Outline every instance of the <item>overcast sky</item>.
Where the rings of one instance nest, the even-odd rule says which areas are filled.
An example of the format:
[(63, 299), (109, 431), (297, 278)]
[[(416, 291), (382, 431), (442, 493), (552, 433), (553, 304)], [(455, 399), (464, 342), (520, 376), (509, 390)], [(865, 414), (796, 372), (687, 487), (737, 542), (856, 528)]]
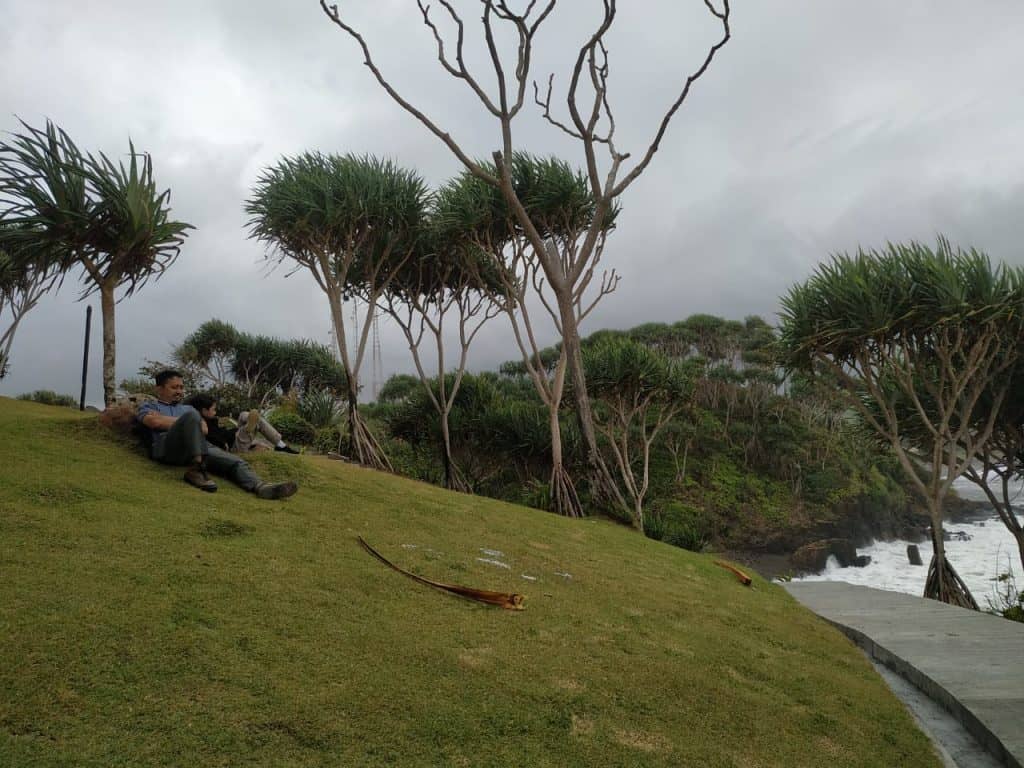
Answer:
[[(680, 111), (650, 169), (622, 198), (623, 213), (604, 257), (623, 277), (619, 290), (605, 299), (583, 330), (677, 320), (701, 311), (739, 319), (757, 313), (774, 322), (780, 296), (831, 253), (913, 238), (931, 242), (939, 232), (1012, 264), (1024, 264), (1024, 77), (1024, 3), (863, 0), (733, 0), (733, 36)], [(89, 0), (0, 0), (0, 131), (54, 119), (84, 149), (123, 156), (130, 139), (153, 156), (157, 184), (172, 189), (173, 216), (196, 226), (168, 274), (117, 307), (117, 377), (133, 376), (145, 358), (160, 359), (202, 322), (215, 316), (249, 332), (330, 342), (327, 301), (307, 276), (268, 270), (262, 246), (247, 238), (242, 205), (259, 171), (283, 155), (311, 149), (381, 155), (418, 170), (435, 186), (462, 170), (448, 150), (388, 98), (372, 79), (356, 46), (325, 18), (316, 0)], [(622, 148), (640, 154), (685, 74), (698, 64), (720, 31), (699, 0), (629, 0), (611, 33), (611, 94)], [(470, 93), (439, 71), (432, 37), (422, 25), (414, 0), (346, 0), (348, 7), (392, 81), (475, 155), (489, 154), (500, 143), (495, 125)], [(0, 395), (45, 388), (77, 394), (85, 307), (71, 277), (59, 293), (43, 300), (22, 322)], [(572, 56), (597, 19), (599, 0), (563, 0), (538, 37), (533, 72), (541, 80), (554, 70), (559, 105)], [(515, 130), (518, 147), (583, 164), (579, 147), (526, 109)], [(505, 323), (499, 318), (481, 336), (470, 360), (476, 370), (516, 356)], [(384, 323), (382, 341), (384, 374), (414, 370), (400, 332)], [(89, 401), (101, 401), (98, 301), (95, 297)], [(468, 23), (477, 18), (478, 0), (464, 0)]]

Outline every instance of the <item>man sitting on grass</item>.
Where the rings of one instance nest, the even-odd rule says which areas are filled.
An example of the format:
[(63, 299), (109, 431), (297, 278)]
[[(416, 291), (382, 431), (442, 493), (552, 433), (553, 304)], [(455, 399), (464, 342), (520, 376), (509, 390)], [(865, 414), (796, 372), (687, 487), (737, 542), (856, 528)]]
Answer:
[(157, 401), (147, 401), (138, 408), (137, 421), (148, 431), (151, 458), (165, 464), (188, 467), (183, 479), (191, 485), (208, 492), (216, 491), (217, 485), (207, 476), (207, 471), (227, 477), (244, 489), (264, 499), (279, 499), (293, 495), (298, 489), (294, 482), (269, 483), (261, 480), (242, 458), (209, 444), (206, 438), (207, 426), (197, 410), (181, 402), (184, 396), (183, 376), (177, 371), (165, 370), (155, 375)]

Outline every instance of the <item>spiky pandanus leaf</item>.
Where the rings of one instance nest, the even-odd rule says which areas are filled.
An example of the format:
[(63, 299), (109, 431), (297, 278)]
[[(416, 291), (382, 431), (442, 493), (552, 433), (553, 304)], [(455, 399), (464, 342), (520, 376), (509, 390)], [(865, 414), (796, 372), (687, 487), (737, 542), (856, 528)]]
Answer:
[(333, 269), (341, 273), (345, 259), (352, 259), (346, 275), (348, 290), (354, 292), (367, 287), (381, 261), (396, 253), (406, 255), (415, 244), (425, 220), (429, 194), (424, 181), (416, 172), (399, 167), (391, 161), (368, 156), (328, 155), (317, 152), (307, 152), (294, 157), (286, 157), (261, 173), (245, 206), (251, 236), (267, 245), (272, 254), (306, 265), (318, 253), (330, 254)]

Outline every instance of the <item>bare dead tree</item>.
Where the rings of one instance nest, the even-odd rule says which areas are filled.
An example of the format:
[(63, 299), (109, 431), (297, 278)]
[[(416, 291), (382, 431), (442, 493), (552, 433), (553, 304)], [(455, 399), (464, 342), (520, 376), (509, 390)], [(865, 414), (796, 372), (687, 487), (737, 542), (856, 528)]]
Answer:
[[(402, 108), (438, 138), (474, 176), (501, 190), (538, 258), (557, 311), (576, 408), (595, 492), (628, 509), (600, 452), (581, 357), (577, 314), (574, 301), (575, 289), (587, 275), (608, 216), (614, 212), (615, 202), (650, 165), (673, 119), (696, 83), (707, 71), (717, 53), (730, 39), (730, 1), (722, 0), (720, 8), (709, 0), (703, 4), (722, 27), (722, 35), (709, 47), (699, 66), (683, 76), (675, 98), (665, 109), (648, 144), (632, 165), (626, 165), (633, 155), (616, 144), (616, 120), (609, 96), (610, 59), (606, 38), (618, 14), (617, 0), (603, 0), (603, 11), (596, 26), (579, 48), (568, 82), (566, 101), (568, 118), (560, 117), (552, 107), (555, 79), (550, 75), (543, 90), (531, 74), (535, 38), (556, 7), (556, 0), (541, 3), (530, 0), (521, 11), (513, 10), (507, 0), (480, 0), (482, 29), (497, 93), (485, 88), (479, 76), (465, 64), (466, 24), (450, 0), (437, 2), (455, 35), (446, 35), (431, 13), (433, 5), (417, 0), (422, 21), (434, 39), (439, 65), (449, 75), (465, 84), (499, 125), (500, 145), (493, 153), (493, 168), (469, 157), (455, 137), (399, 91), (380, 69), (365, 38), (349, 21), (338, 5), (318, 0), (328, 19), (359, 45), (368, 69), (381, 87)], [(534, 102), (550, 125), (581, 143), (587, 177), (596, 205), (593, 220), (581, 244), (578, 257), (570, 264), (546, 247), (544, 235), (517, 194), (513, 184), (512, 160), (517, 148), (512, 125), (526, 103), (531, 84)], [(508, 30), (516, 42), (514, 62), (504, 61), (497, 41), (502, 30)]]

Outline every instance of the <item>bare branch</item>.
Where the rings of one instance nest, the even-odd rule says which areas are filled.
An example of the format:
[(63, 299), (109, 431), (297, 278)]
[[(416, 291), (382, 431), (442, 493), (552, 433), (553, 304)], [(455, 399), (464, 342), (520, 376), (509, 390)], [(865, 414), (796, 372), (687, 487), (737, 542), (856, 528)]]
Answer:
[(379, 83), (391, 97), (395, 101), (442, 141), (475, 176), (496, 186), (500, 184), (498, 179), (469, 157), (448, 133), (444, 131), (421, 111), (400, 95), (397, 91), (384, 77), (374, 60), (362, 35), (342, 19), (337, 4), (328, 5), (326, 0), (320, 0), (320, 6), (330, 20), (358, 43), (364, 55), (364, 62)]
[(710, 0), (705, 0), (705, 4), (714, 16), (722, 22), (723, 32), (721, 39), (710, 48), (701, 66), (688, 76), (680, 94), (662, 120), (652, 142), (641, 160), (609, 194), (613, 198), (622, 194), (646, 169), (658, 149), (670, 122), (688, 95), (693, 84), (706, 72), (718, 51), (728, 42), (731, 36), (730, 21), (730, 0), (723, 0), (723, 11), (717, 11)]
[(464, 60), (464, 26), (463, 22), (448, 0), (437, 0), (445, 9), (457, 27), (456, 57), (457, 67), (451, 64), (446, 54), (444, 42), (437, 26), (429, 17), (430, 6), (425, 4), (422, 0), (417, 0), (417, 4), (421, 12), (424, 24), (430, 29), (435, 39), (438, 50), (438, 58), (444, 69), (455, 78), (463, 80), (473, 91), (492, 115), (500, 117), (501, 113), (472, 75), (468, 72)]

